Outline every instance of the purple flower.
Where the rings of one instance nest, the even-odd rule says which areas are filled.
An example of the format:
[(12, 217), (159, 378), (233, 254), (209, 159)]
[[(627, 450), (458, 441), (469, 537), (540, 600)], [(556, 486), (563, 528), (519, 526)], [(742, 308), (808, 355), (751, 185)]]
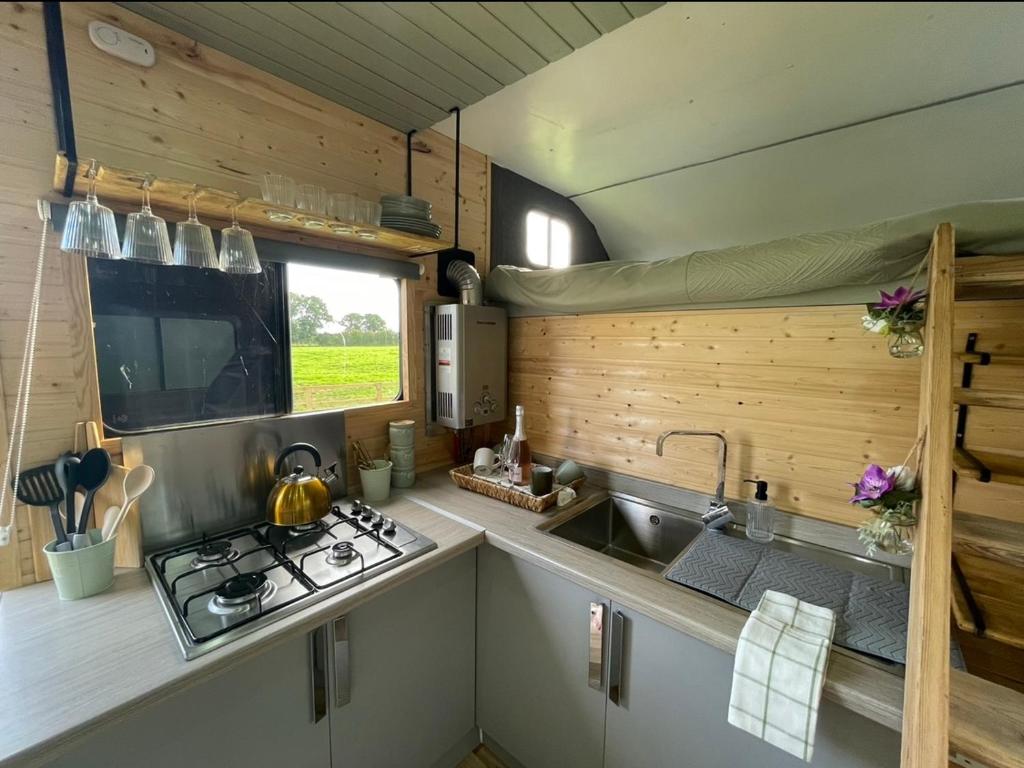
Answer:
[(872, 464), (868, 466), (860, 480), (854, 486), (856, 493), (850, 501), (852, 503), (879, 499), (894, 488), (894, 482), (885, 469), (880, 466)]
[(912, 292), (910, 288), (901, 286), (895, 290), (893, 294), (889, 294), (884, 291), (880, 291), (881, 301), (875, 305), (874, 309), (892, 309), (901, 306), (909, 306), (925, 296), (925, 291), (916, 291)]

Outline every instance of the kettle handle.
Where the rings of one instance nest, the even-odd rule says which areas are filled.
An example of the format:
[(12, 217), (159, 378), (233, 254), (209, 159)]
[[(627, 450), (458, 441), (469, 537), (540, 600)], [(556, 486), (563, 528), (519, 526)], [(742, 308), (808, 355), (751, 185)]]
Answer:
[(312, 444), (299, 442), (292, 444), (283, 450), (277, 458), (274, 467), (274, 472), (275, 476), (280, 476), (284, 461), (289, 455), (298, 452), (308, 452), (313, 457), (316, 470), (319, 471), (322, 462), (320, 453)]

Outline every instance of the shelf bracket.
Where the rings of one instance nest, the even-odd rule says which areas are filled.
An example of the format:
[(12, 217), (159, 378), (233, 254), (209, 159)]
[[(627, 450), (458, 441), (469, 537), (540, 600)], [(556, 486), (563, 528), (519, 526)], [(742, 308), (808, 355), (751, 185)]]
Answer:
[(58, 148), (67, 160), (67, 169), (62, 190), (63, 196), (72, 197), (78, 164), (78, 159), (72, 109), (67, 62), (60, 4), (55, 0), (46, 0), (43, 4), (45, 36), (58, 142)]
[[(977, 471), (979, 475), (978, 480), (984, 483), (990, 482), (992, 474), (990, 469), (964, 447), (968, 414), (968, 405), (960, 404), (958, 411), (955, 433), (955, 446), (957, 454)], [(967, 389), (971, 387), (975, 362), (970, 361), (974, 358), (967, 358), (963, 364), (961, 387)], [(965, 351), (968, 355), (976, 354), (976, 348), (978, 334), (973, 332), (968, 334)], [(983, 354), (977, 364), (987, 365), (990, 359), (989, 355)]]

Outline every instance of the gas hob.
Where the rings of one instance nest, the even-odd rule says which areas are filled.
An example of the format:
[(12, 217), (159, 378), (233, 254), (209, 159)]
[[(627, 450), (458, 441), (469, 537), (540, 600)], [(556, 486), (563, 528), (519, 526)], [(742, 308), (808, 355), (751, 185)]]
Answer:
[(338, 593), (436, 548), (436, 543), (357, 500), (348, 508), (336, 505), (327, 516), (309, 525), (284, 528), (264, 523), (230, 531), (151, 554), (145, 564), (186, 659), (194, 658), (334, 594)]

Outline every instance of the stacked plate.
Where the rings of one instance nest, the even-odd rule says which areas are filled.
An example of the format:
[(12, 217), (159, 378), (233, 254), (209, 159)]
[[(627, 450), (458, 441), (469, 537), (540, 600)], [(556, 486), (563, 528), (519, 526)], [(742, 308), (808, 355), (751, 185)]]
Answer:
[(432, 222), (431, 211), (431, 204), (424, 200), (410, 196), (398, 195), (384, 195), (381, 199), (382, 212), (380, 225), (384, 227), (434, 238), (440, 238), (441, 228)]

